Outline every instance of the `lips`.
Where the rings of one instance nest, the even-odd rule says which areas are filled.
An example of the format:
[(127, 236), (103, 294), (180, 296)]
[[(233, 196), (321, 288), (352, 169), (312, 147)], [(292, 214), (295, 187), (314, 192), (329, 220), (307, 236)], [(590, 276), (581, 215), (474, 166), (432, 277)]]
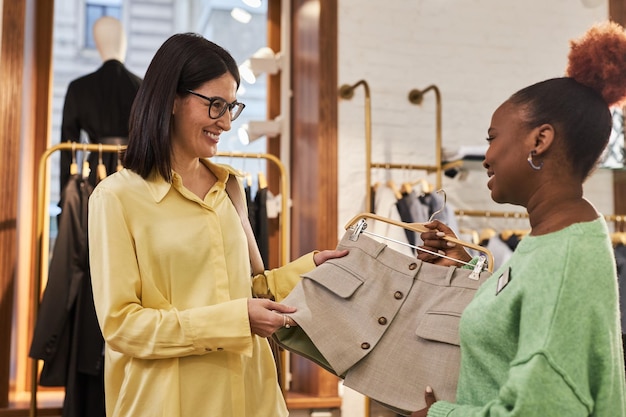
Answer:
[(492, 171), (488, 171), (487, 174), (487, 175), (489, 179), (487, 183), (488, 188), (491, 189), (491, 185), (494, 179), (495, 175)]
[(219, 138), (220, 138), (219, 134), (213, 133), (206, 130), (203, 130), (203, 135), (216, 142), (219, 142)]

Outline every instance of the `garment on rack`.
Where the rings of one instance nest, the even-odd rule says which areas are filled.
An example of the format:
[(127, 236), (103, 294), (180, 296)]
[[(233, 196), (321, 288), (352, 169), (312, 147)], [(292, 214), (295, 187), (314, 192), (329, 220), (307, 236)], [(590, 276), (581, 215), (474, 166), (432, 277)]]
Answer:
[(460, 360), (458, 325), (461, 314), (479, 286), (491, 274), (485, 270), (475, 279), (469, 279), (472, 270), (423, 263), (412, 256), (406, 256), (365, 235), (360, 235), (356, 241), (351, 241), (352, 230), (348, 230), (338, 245), (338, 249), (350, 249), (348, 256), (327, 261), (310, 272), (303, 274), (303, 279), (282, 302), (298, 309), (290, 315), (299, 326), (280, 330), (275, 335), (283, 347), (308, 357), (344, 380), (344, 385), (368, 396), (395, 411), (406, 414), (424, 407), (423, 389), (428, 385), (432, 386), (439, 399), (454, 400)]
[[(80, 134), (81, 130), (85, 131), (89, 138), (89, 143), (96, 144), (100, 143), (111, 144), (106, 138), (127, 138), (130, 112), (131, 107), (142, 80), (142, 79), (128, 70), (122, 62), (112, 59), (104, 62), (96, 71), (73, 80), (68, 87), (64, 102), (61, 131), (61, 142), (74, 142), (79, 143), (81, 139)], [(71, 152), (64, 150), (61, 154), (60, 181), (60, 190), (63, 190), (70, 176)], [(108, 174), (114, 173), (117, 163), (117, 155), (113, 153), (103, 153), (102, 158)], [(89, 164), (91, 168), (89, 181), (93, 187), (96, 183), (96, 174), (99, 156), (97, 152), (92, 152), (89, 156)]]
[[(396, 205), (401, 221), (406, 223), (410, 223), (414, 222), (413, 217), (411, 212), (412, 204), (416, 203), (415, 194), (414, 192), (410, 193), (403, 193), (400, 199), (396, 200)], [(405, 233), (407, 238), (408, 243), (412, 245), (416, 245), (416, 232), (412, 230), (405, 229)]]
[(268, 202), (268, 188), (257, 189), (256, 195), (252, 196), (252, 189), (250, 185), (246, 184), (244, 188), (246, 196), (246, 200), (248, 209), (248, 217), (264, 264), (266, 268), (269, 266), (269, 227), (268, 210), (267, 206)]
[(256, 207), (254, 220), (255, 220), (253, 228), (258, 247), (265, 266), (268, 267), (269, 263), (269, 224), (267, 210), (268, 188), (262, 188), (257, 190), (254, 200), (254, 204)]
[(485, 247), (490, 250), (494, 257), (494, 261), (493, 270), (496, 270), (503, 264), (512, 256), (513, 252), (511, 248), (508, 243), (502, 240), (501, 235), (497, 235), (492, 237), (486, 242), (484, 244)]
[[(368, 231), (391, 239), (384, 241), (393, 249), (410, 256), (414, 256), (412, 248), (406, 245), (409, 243), (406, 234), (402, 229), (384, 222), (374, 221), (368, 222)], [(384, 185), (377, 188), (375, 196), (375, 203), (372, 207), (375, 214), (393, 220), (402, 221), (396, 204), (397, 200), (392, 189)]]
[(457, 234), (459, 229), (456, 217), (454, 213), (454, 208), (448, 203), (446, 203), (446, 199), (441, 195), (437, 193), (430, 193), (428, 194), (419, 195), (418, 199), (420, 203), (427, 207), (428, 216), (429, 220), (431, 216), (435, 219), (439, 220), (447, 225)]
[(513, 251), (516, 249), (521, 240), (522, 236), (519, 235), (515, 233), (513, 233), (509, 235), (511, 236), (506, 236), (506, 237), (502, 234), (499, 235), (500, 239)]
[(103, 349), (104, 343), (95, 313), (89, 268), (87, 234), (87, 220), (88, 198), (94, 188), (79, 176), (75, 175), (70, 178), (63, 192), (63, 201), (62, 212), (59, 218), (59, 231), (54, 245), (49, 267), (49, 274), (37, 317), (29, 355), (44, 362), (39, 383), (44, 386), (64, 386), (66, 391), (63, 409), (63, 417), (94, 416), (104, 416), (103, 357)]

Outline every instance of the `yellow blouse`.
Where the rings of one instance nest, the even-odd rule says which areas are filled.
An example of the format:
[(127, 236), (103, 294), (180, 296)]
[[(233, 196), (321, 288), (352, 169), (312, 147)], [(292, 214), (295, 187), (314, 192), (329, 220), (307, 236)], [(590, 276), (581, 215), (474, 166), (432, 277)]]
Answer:
[[(168, 417), (258, 416), (277, 417), (288, 415), (277, 380), (274, 361), (267, 340), (251, 334), (246, 301), (251, 297), (250, 265), (246, 238), (238, 215), (225, 190), (225, 183), (232, 169), (203, 160), (218, 179), (203, 201), (184, 187), (180, 176), (174, 172), (172, 185), (156, 175), (146, 180), (129, 170), (123, 170), (103, 180), (94, 190), (89, 203), (89, 241), (92, 282), (96, 311), (105, 342), (105, 392), (107, 417), (163, 416)], [(311, 253), (283, 267), (267, 272), (263, 284), (284, 296), (299, 281), (299, 274), (315, 268)]]

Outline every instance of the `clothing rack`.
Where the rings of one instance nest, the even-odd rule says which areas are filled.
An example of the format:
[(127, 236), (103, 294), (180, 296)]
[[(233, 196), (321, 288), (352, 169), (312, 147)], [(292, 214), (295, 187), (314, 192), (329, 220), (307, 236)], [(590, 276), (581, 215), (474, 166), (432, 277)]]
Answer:
[(366, 183), (365, 212), (371, 212), (371, 190), (372, 186), (371, 181), (371, 170), (374, 168), (393, 169), (416, 170), (421, 170), (425, 171), (429, 174), (434, 172), (436, 175), (436, 189), (440, 189), (442, 185), (442, 175), (444, 171), (458, 165), (457, 161), (445, 164), (441, 161), (442, 156), (441, 97), (440, 91), (436, 85), (431, 85), (422, 90), (414, 89), (409, 92), (408, 98), (410, 103), (419, 105), (422, 103), (424, 94), (432, 90), (436, 96), (436, 120), (435, 165), (406, 164), (373, 162), (371, 154), (372, 150), (371, 123), (371, 99), (369, 85), (365, 80), (361, 80), (352, 85), (345, 84), (340, 87), (339, 92), (339, 96), (344, 99), (350, 99), (354, 96), (354, 91), (358, 86), (363, 86), (365, 93), (365, 123)]
[[(456, 209), (454, 214), (462, 218), (465, 216), (470, 217), (482, 217), (486, 219), (493, 219), (497, 218), (504, 219), (512, 219), (516, 220), (521, 219), (528, 219), (528, 215), (526, 212), (516, 211), (501, 211), (479, 210), (472, 210)], [(615, 245), (616, 242), (622, 243), (626, 243), (626, 214), (611, 214), (607, 215), (602, 215), (607, 223), (613, 223), (613, 229), (611, 235)], [(482, 239), (495, 231), (494, 229), (489, 228), (481, 230), (478, 240)], [(530, 228), (526, 230), (516, 229), (506, 230), (503, 232), (521, 233), (525, 234), (529, 232)], [(485, 235), (485, 230), (488, 233)], [(474, 233), (478, 233), (476, 230)]]
[(526, 212), (504, 211), (477, 210), (476, 210), (455, 209), (455, 215), (459, 216), (480, 217), (484, 217), (488, 218), (492, 217), (497, 218), (508, 218), (515, 219), (528, 218), (528, 214)]
[[(459, 216), (481, 217), (490, 218), (490, 217), (497, 218), (502, 218), (521, 219), (528, 218), (528, 213), (524, 212), (508, 211), (500, 211), (478, 210), (455, 209), (455, 214)], [(603, 215), (604, 219), (608, 222), (626, 222), (626, 214), (612, 214), (608, 215)]]
[[(49, 201), (49, 183), (48, 166), (49, 158), (55, 151), (112, 152), (120, 152), (126, 146), (116, 145), (92, 144), (81, 144), (66, 142), (47, 148), (40, 158), (38, 169), (37, 213), (36, 224), (36, 241), (35, 266), (31, 305), (33, 317), (37, 317), (41, 294), (41, 284), (48, 274), (49, 234), (50, 223), (48, 211)], [(280, 265), (287, 264), (289, 257), (289, 213), (288, 209), (289, 197), (289, 188), (287, 174), (284, 164), (276, 156), (266, 153), (216, 152), (216, 157), (264, 159), (273, 163), (278, 168), (280, 179), (281, 205), (281, 214), (279, 218), (279, 245), (280, 249), (279, 258)], [(37, 398), (39, 367), (39, 359), (31, 359), (31, 396), (29, 417), (37, 417)]]

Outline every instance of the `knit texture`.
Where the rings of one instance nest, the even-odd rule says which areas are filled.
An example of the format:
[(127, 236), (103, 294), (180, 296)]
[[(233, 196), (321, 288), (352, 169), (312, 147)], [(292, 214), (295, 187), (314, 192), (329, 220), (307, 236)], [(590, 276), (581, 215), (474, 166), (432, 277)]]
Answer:
[[(626, 417), (626, 393), (615, 263), (606, 223), (600, 218), (595, 221), (575, 224), (552, 234), (524, 237), (513, 255), (478, 291), (474, 299), (463, 313), (460, 326), (462, 362), (455, 404), (441, 401), (435, 403), (429, 411), (428, 417), (511, 416)], [(508, 272), (509, 279), (500, 278)], [(501, 290), (497, 293), (499, 279)]]

